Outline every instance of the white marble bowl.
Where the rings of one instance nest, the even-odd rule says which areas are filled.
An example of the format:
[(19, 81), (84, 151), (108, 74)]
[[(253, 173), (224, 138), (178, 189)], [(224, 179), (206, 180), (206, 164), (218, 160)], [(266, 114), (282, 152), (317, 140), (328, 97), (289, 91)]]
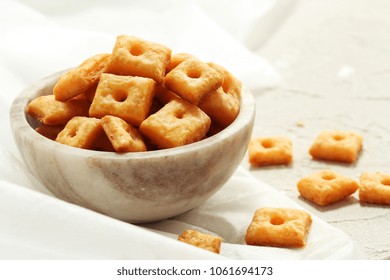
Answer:
[(180, 147), (163, 150), (122, 154), (80, 149), (61, 144), (43, 137), (33, 129), (35, 122), (25, 113), (27, 104), (37, 96), (52, 94), (53, 86), (62, 72), (60, 72), (43, 79), (25, 90), (16, 98), (11, 107), (10, 117), (13, 135), (23, 159), (30, 172), (58, 198), (96, 211), (118, 219), (134, 223), (151, 222), (175, 216), (197, 207), (219, 190), (231, 176), (244, 157), (251, 135), (254, 121), (255, 105), (253, 97), (245, 88), (242, 93), (241, 108), (237, 119), (228, 127), (219, 133), (199, 142)]

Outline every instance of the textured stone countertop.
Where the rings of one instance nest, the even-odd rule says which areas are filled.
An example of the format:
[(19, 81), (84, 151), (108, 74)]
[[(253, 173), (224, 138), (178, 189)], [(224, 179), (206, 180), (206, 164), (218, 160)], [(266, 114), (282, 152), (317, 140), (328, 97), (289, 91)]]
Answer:
[[(253, 137), (280, 135), (287, 136), (293, 141), (294, 162), (288, 166), (260, 168), (251, 168), (245, 158), (243, 165), (256, 177), (276, 188), (301, 205), (330, 224), (348, 234), (366, 255), (367, 259), (390, 259), (390, 207), (360, 203), (357, 192), (347, 200), (325, 207), (317, 207), (300, 198), (295, 185), (301, 177), (322, 169), (332, 169), (357, 180), (363, 171), (380, 171), (390, 174), (390, 1), (347, 0), (339, 1), (302, 0), (297, 2), (292, 12), (266, 42), (259, 48), (258, 53), (269, 60), (281, 74), (282, 80), (278, 87), (256, 93), (257, 112)], [(339, 129), (357, 132), (364, 137), (363, 150), (357, 162), (352, 165), (313, 161), (307, 151), (319, 132), (326, 129)]]

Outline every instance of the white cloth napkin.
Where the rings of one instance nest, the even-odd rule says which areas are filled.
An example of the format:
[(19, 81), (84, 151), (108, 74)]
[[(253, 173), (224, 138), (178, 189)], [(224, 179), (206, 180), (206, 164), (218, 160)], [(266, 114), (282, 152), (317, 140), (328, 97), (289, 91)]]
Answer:
[[(229, 1), (226, 7), (226, 1), (91, 1), (70, 0), (64, 1), (23, 0), (17, 1), (0, 0), (0, 132), (0, 259), (188, 259), (209, 258), (258, 259), (351, 259), (361, 257), (348, 236), (315, 217), (306, 248), (297, 250), (248, 246), (244, 244), (244, 236), (255, 209), (265, 206), (300, 208), (295, 203), (240, 168), (219, 192), (202, 206), (178, 217), (146, 225), (131, 225), (54, 198), (26, 169), (12, 138), (8, 114), (11, 103), (18, 93), (30, 84), (54, 72), (77, 65), (93, 54), (111, 51), (117, 35), (128, 34), (165, 44), (175, 52), (189, 52), (203, 60), (220, 63), (241, 79), (246, 86), (253, 91), (276, 85), (280, 78), (267, 61), (251, 52), (248, 48), (257, 46), (266, 40), (268, 35), (264, 30), (271, 30), (279, 23), (278, 16), (270, 20), (269, 14), (279, 15), (288, 12), (288, 5), (282, 6), (278, 0), (249, 0)], [(220, 256), (177, 241), (177, 235), (187, 228), (193, 228), (221, 236), (224, 240)]]
[[(314, 216), (306, 247), (302, 249), (289, 249), (251, 246), (245, 245), (244, 236), (255, 210), (259, 207), (280, 207), (301, 208), (271, 187), (260, 182), (240, 167), (234, 175), (219, 192), (200, 207), (182, 215), (159, 222), (137, 226), (122, 222), (37, 192), (0, 180), (0, 226), (0, 259), (154, 259), (216, 259), (221, 258), (246, 259), (353, 259), (361, 257), (360, 253), (354, 246), (348, 236)], [(177, 241), (177, 236), (186, 229), (194, 229), (223, 237), (220, 256)]]

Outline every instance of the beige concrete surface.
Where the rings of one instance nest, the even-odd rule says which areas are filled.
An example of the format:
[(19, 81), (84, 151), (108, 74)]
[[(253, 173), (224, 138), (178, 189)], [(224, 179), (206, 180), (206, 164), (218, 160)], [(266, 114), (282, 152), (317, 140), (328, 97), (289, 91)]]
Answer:
[[(290, 166), (259, 168), (252, 168), (245, 159), (243, 166), (261, 180), (273, 186), (319, 217), (348, 234), (366, 255), (367, 259), (390, 259), (390, 207), (360, 203), (357, 192), (348, 199), (326, 207), (319, 207), (302, 199), (297, 191), (296, 184), (301, 177), (322, 169), (331, 169), (358, 180), (361, 173), (367, 171), (390, 172), (390, 1), (346, 0), (338, 1), (300, 0), (284, 22), (264, 44), (257, 53), (269, 60), (281, 74), (282, 80), (278, 87), (268, 90), (256, 92), (257, 114), (253, 137), (279, 135), (288, 136), (293, 142), (294, 160)], [(339, 129), (357, 132), (364, 137), (363, 150), (357, 162), (351, 165), (317, 161), (312, 160), (308, 152), (310, 146), (319, 132), (326, 129)]]

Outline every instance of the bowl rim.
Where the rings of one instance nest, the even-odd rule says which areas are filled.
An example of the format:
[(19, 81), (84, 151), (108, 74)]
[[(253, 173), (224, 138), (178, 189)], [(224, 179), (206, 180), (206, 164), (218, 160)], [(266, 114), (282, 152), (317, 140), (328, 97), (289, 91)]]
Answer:
[(66, 69), (47, 76), (26, 88), (18, 94), (12, 103), (9, 111), (11, 127), (15, 138), (17, 133), (21, 136), (28, 137), (30, 142), (38, 141), (44, 145), (47, 150), (55, 149), (58, 153), (70, 154), (79, 157), (110, 159), (141, 159), (152, 158), (169, 157), (195, 151), (203, 147), (208, 147), (216, 144), (230, 135), (234, 134), (243, 129), (254, 121), (255, 111), (255, 102), (252, 93), (242, 84), (240, 110), (238, 115), (234, 121), (228, 126), (219, 132), (211, 136), (196, 142), (177, 147), (151, 151), (122, 153), (84, 149), (68, 146), (49, 139), (35, 131), (28, 121), (27, 118), (26, 108), (29, 102), (34, 98), (38, 96), (36, 92), (49, 89), (51, 93), (55, 81), (69, 69)]

